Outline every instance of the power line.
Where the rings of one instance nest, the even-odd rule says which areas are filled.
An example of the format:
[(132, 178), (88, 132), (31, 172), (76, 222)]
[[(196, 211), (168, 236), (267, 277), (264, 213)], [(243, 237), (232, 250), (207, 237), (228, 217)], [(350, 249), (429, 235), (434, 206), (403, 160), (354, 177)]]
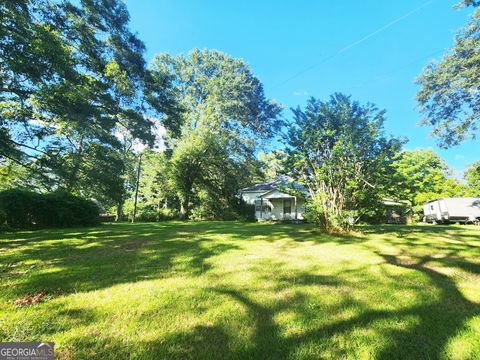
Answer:
[(349, 44), (339, 50), (335, 53), (328, 56), (319, 62), (308, 67), (298, 72), (272, 88), (273, 89), (277, 88), (299, 76), (315, 68), (337, 56), (366, 41), (372, 37), (384, 31), (398, 23), (404, 20), (428, 6), (436, 0), (429, 0), (418, 7), (408, 12), (397, 18), (360, 39)]
[[(430, 53), (429, 54), (415, 59), (410, 62), (400, 66), (392, 69), (386, 72), (380, 74), (376, 76), (377, 79), (386, 76), (414, 65), (419, 62), (433, 57), (445, 51), (445, 49), (441, 49)], [(371, 80), (364, 81), (361, 83), (353, 87), (357, 88), (360, 87), (367, 85), (376, 81), (375, 79), (371, 79)]]

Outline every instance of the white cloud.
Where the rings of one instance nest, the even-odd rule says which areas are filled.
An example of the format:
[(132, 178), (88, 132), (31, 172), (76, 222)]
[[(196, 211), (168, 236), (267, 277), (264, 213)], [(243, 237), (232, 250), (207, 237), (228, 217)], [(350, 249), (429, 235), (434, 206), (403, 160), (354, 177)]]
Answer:
[(295, 96), (307, 96), (309, 95), (308, 91), (304, 90), (305, 91), (294, 91), (293, 94)]
[(455, 160), (461, 160), (465, 158), (465, 156), (460, 154), (456, 154), (455, 156)]

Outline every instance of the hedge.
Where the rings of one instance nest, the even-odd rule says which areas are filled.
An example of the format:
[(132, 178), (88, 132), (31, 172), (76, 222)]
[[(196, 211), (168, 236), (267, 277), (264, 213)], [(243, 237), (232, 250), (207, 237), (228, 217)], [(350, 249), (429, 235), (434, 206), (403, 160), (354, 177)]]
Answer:
[(63, 191), (42, 194), (18, 189), (13, 189), (0, 192), (0, 227), (10, 229), (25, 229), (63, 227), (90, 226), (99, 224), (99, 210), (97, 206), (94, 202), (82, 198)]

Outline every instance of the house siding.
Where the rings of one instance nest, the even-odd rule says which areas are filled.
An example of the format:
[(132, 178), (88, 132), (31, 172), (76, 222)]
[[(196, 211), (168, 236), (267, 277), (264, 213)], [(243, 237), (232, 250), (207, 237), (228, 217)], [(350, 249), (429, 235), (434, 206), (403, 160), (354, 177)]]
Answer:
[(256, 202), (254, 201), (260, 198), (258, 197), (266, 191), (259, 191), (257, 192), (248, 192), (242, 193), (242, 198), (246, 203), (250, 204), (254, 204)]
[[(288, 220), (295, 219), (295, 202), (290, 195), (277, 190), (275, 190), (267, 194), (266, 198), (263, 199), (263, 203), (269, 207), (271, 211), (256, 211), (255, 214), (257, 220)], [(255, 200), (259, 200), (261, 199), (260, 195), (265, 194), (265, 191), (261, 192), (246, 192), (242, 193), (243, 200), (250, 204), (254, 204)], [(297, 198), (297, 220), (303, 220), (305, 211), (305, 201), (301, 198)], [(284, 214), (284, 199), (288, 198), (291, 198), (291, 214)], [(268, 198), (273, 197), (275, 198)]]

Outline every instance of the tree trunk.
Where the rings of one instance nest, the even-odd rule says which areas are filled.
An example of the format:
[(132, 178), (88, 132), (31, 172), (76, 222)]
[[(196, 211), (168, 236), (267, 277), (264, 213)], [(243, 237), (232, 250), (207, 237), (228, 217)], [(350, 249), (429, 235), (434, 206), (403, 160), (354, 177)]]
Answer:
[(134, 199), (134, 205), (132, 219), (132, 223), (136, 222), (135, 221), (137, 209), (137, 204), (139, 188), (139, 184), (141, 168), (141, 158), (142, 154), (140, 154), (139, 157), (137, 169), (136, 183)]
[(116, 216), (115, 221), (118, 222), (122, 220), (123, 216), (123, 209), (124, 201), (122, 200), (117, 203), (116, 214)]
[(84, 136), (82, 135), (76, 149), (75, 153), (73, 154), (74, 158), (74, 163), (73, 168), (69, 176), (68, 175), (68, 180), (66, 186), (66, 191), (72, 193), (75, 188), (77, 182), (77, 178), (79, 170), (81, 165), (83, 152), (83, 146)]
[(182, 221), (183, 220), (185, 216), (184, 202), (182, 199), (180, 202), (180, 208), (179, 217)]
[(180, 218), (183, 220), (187, 220), (189, 219), (190, 211), (189, 203), (190, 201), (190, 197), (188, 194), (180, 203)]

